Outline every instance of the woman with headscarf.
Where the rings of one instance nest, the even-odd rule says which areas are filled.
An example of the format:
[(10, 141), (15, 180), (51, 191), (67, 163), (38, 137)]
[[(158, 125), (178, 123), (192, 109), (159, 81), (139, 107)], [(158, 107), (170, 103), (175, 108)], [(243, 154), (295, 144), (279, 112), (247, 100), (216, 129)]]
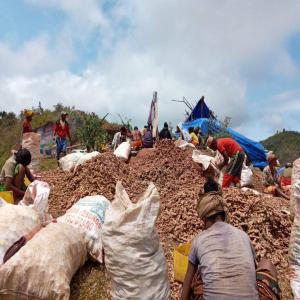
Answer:
[(24, 113), (25, 118), (22, 124), (22, 131), (23, 135), (24, 133), (28, 133), (33, 131), (32, 128), (31, 123), (33, 115), (33, 111), (31, 110), (26, 109), (25, 108)]
[[(199, 196), (197, 208), (199, 217), (203, 220), (205, 230), (200, 233), (194, 238), (189, 255), (189, 259), (188, 268), (183, 285), (181, 300), (188, 300), (193, 299), (200, 300), (204, 299), (215, 300), (237, 300), (280, 299), (280, 290), (276, 279), (276, 275), (271, 264), (264, 263), (260, 268), (260, 273), (256, 273), (255, 269), (256, 263), (256, 256), (249, 237), (245, 232), (227, 223), (228, 217), (228, 206), (222, 195), (220, 187), (210, 178), (203, 188), (207, 192)], [(266, 278), (272, 280), (272, 285), (268, 286)], [(262, 276), (261, 270), (265, 271)], [(266, 295), (271, 297), (261, 297)]]
[(278, 178), (277, 177), (277, 169), (279, 166), (278, 161), (276, 155), (272, 152), (270, 152), (267, 156), (268, 165), (264, 168), (263, 173), (263, 177), (264, 193), (269, 194), (271, 194), (275, 196), (279, 196), (288, 199), (290, 198), (282, 191), (280, 182)]

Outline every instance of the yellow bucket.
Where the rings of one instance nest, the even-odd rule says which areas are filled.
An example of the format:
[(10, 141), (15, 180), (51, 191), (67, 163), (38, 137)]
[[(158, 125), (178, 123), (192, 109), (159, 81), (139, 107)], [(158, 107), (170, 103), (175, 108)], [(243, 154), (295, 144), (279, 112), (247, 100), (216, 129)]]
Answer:
[(4, 192), (0, 192), (0, 197), (6, 201), (7, 203), (14, 204), (14, 200), (13, 193), (12, 191), (2, 191)]
[(188, 266), (188, 257), (191, 246), (191, 243), (186, 243), (179, 246), (174, 249), (174, 276), (176, 281), (182, 282), (184, 281)]

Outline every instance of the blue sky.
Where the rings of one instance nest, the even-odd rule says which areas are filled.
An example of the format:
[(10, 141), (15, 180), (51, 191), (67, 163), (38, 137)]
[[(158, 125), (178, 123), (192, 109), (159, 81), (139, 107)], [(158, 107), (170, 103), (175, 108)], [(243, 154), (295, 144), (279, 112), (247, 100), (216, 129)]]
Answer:
[(290, 130), (300, 130), (300, 2), (296, 0), (283, 1), (275, 0), (262, 1), (256, 0), (228, 0), (221, 2), (216, 0), (164, 1), (117, 0), (113, 1), (89, 0), (12, 0), (0, 2), (0, 94), (1, 100), (0, 109), (18, 112), (23, 108), (35, 106), (40, 100), (43, 106), (50, 107), (59, 102), (102, 115), (109, 111), (111, 120), (118, 120), (118, 112), (140, 126), (145, 124), (153, 91), (158, 90), (160, 122), (169, 121), (174, 125), (183, 119), (185, 106), (170, 101), (186, 96), (192, 103), (204, 95), (208, 104), (221, 119), (230, 115), (232, 127), (253, 139), (260, 140), (284, 128)]

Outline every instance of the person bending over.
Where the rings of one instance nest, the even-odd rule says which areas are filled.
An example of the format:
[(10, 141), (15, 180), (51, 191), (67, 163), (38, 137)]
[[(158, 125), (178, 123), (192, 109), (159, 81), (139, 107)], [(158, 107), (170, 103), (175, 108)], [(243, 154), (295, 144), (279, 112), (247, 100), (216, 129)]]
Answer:
[[(225, 172), (223, 180), (222, 187), (225, 188), (229, 187), (231, 183), (239, 184), (244, 161), (245, 159), (245, 153), (240, 145), (236, 141), (231, 138), (224, 138), (216, 139), (210, 136), (207, 140), (207, 146), (211, 149), (215, 151), (217, 150), (221, 153), (224, 158), (224, 163), (219, 167), (221, 171), (224, 166), (227, 166), (226, 172)], [(230, 158), (230, 163), (229, 161)]]

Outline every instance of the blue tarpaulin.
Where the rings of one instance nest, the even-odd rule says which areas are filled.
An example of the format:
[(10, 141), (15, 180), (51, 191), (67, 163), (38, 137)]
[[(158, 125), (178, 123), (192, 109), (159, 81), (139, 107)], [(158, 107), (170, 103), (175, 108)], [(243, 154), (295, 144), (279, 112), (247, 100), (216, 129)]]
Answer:
[(204, 97), (200, 99), (197, 104), (194, 108), (189, 116), (186, 120), (186, 122), (189, 122), (195, 119), (204, 118), (209, 118), (210, 116), (210, 111), (204, 100)]
[[(267, 164), (265, 150), (263, 146), (258, 142), (253, 141), (242, 135), (230, 128), (227, 128), (225, 131), (230, 134), (233, 139), (239, 143), (246, 153), (250, 158), (252, 162), (255, 167), (264, 168)], [(201, 129), (202, 133), (206, 135), (210, 132), (214, 132), (216, 133), (220, 132), (222, 127), (220, 122), (216, 120), (206, 119), (208, 118), (199, 118), (192, 121), (183, 123), (182, 128), (187, 131), (189, 127), (194, 127), (198, 126)]]

